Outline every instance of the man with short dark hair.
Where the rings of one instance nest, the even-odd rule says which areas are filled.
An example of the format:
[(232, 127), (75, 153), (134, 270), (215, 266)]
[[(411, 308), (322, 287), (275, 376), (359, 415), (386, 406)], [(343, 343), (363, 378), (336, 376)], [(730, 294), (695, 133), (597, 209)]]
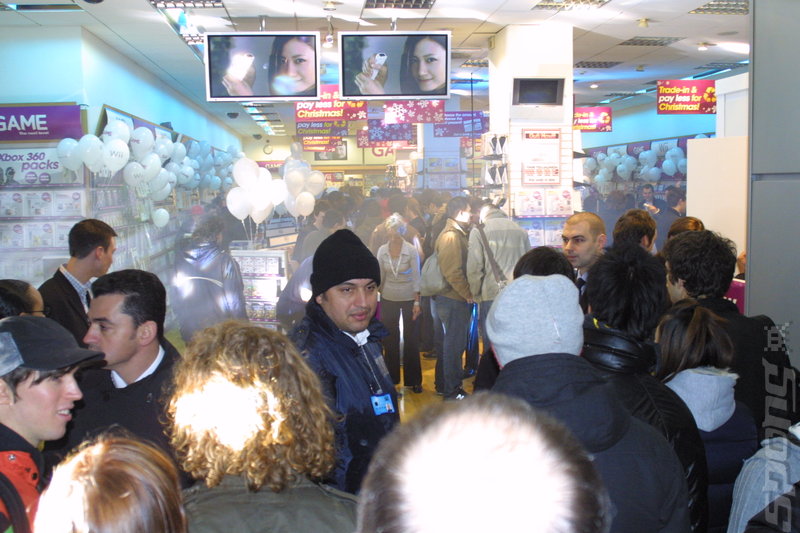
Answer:
[(735, 399), (747, 405), (755, 418), (761, 438), (785, 433), (789, 425), (800, 420), (797, 403), (797, 373), (791, 365), (781, 336), (771, 319), (764, 315), (750, 318), (742, 315), (735, 304), (723, 298), (732, 281), (736, 264), (735, 243), (714, 232), (704, 230), (683, 232), (669, 240), (663, 251), (667, 264), (670, 294), (674, 302), (687, 296), (697, 299), (699, 304), (725, 319), (725, 328), (733, 343), (734, 357), (731, 371), (739, 375), (734, 389)]
[(58, 453), (63, 453), (112, 426), (118, 425), (140, 438), (151, 441), (172, 454), (164, 429), (166, 420), (164, 416), (174, 364), (180, 356), (176, 349), (164, 336), (164, 322), (166, 311), (166, 290), (156, 275), (145, 271), (130, 269), (107, 274), (97, 279), (92, 286), (93, 297), (89, 311), (91, 325), (84, 340), (90, 347), (105, 353), (105, 367), (86, 371), (80, 381), (84, 394), (84, 401), (76, 410), (75, 420), (69, 430), (65, 441), (51, 448)]
[(116, 231), (104, 222), (96, 219), (85, 219), (75, 224), (71, 229), (68, 236), (70, 258), (67, 263), (60, 266), (53, 276), (38, 287), (45, 304), (50, 310), (49, 317), (58, 322), (71, 332), (81, 346), (85, 347), (83, 339), (89, 327), (88, 314), (90, 298), (90, 288), (92, 279), (104, 275), (109, 269), (113, 261), (113, 255), (116, 248)]
[(379, 442), (399, 421), (397, 394), (382, 355), (381, 338), (388, 334), (385, 327), (374, 318), (377, 306), (378, 287), (381, 279), (379, 262), (351, 230), (341, 229), (322, 242), (313, 257), (311, 278), (312, 296), (306, 307), (306, 315), (290, 335), (292, 340), (319, 377), (331, 408), (340, 415), (335, 424), (337, 462), (330, 483), (338, 488), (354, 494), (358, 491), (370, 460)]
[(705, 450), (693, 415), (678, 395), (651, 375), (657, 363), (657, 353), (651, 339), (660, 318), (669, 305), (665, 270), (661, 261), (647, 252), (637, 243), (614, 245), (592, 266), (586, 288), (586, 295), (591, 314), (587, 315), (583, 329), (584, 341), (581, 355), (611, 383), (620, 399), (633, 416), (657, 429), (671, 444), (683, 467), (689, 490), (692, 531), (706, 531), (708, 510), (707, 495), (708, 483)]
[(653, 215), (657, 222), (658, 232), (656, 243), (657, 250), (662, 250), (666, 242), (670, 227), (675, 220), (686, 215), (686, 193), (681, 189), (674, 186), (667, 187), (666, 196), (667, 209), (656, 210)]
[(647, 251), (651, 252), (655, 243), (657, 231), (657, 223), (649, 213), (641, 209), (632, 209), (625, 212), (617, 221), (613, 230), (613, 238), (614, 246), (625, 244), (637, 244)]
[[(431, 407), (394, 431), (381, 445), (372, 462), (359, 500), (358, 533), (418, 533), (449, 532), (470, 533), (534, 531), (538, 533), (606, 533), (612, 518), (606, 490), (589, 456), (572, 434), (559, 422), (519, 400), (504, 395), (483, 393), (455, 405), (441, 404)], [(474, 502), (468, 513), (464, 511), (465, 501)], [(476, 487), (484, 488), (476, 498), (474, 491)], [(477, 461), (477, 468), (464, 468)]]
[(437, 363), (441, 376), (437, 381), (441, 383), (443, 393), (446, 400), (461, 400), (467, 396), (462, 387), (463, 370), (462, 357), (468, 342), (471, 309), (474, 300), (467, 277), (468, 233), (470, 227), (471, 209), (467, 198), (458, 196), (448, 200), (446, 211), (447, 219), (445, 227), (440, 234), (435, 245), (439, 268), (448, 287), (443, 292), (434, 296), (436, 311), (444, 329), (443, 351)]
[(82, 396), (74, 375), (79, 366), (93, 360), (100, 360), (103, 354), (99, 351), (82, 349), (68, 331), (51, 319), (29, 316), (14, 316), (0, 320), (0, 475), (6, 478), (6, 490), (0, 491), (0, 531), (8, 531), (13, 524), (13, 531), (21, 531), (20, 525), (26, 521), (32, 527), (40, 493), (44, 487), (44, 461), (39, 449), (41, 442), (59, 439), (64, 435), (74, 405)]
[(667, 205), (665, 201), (655, 197), (654, 188), (652, 184), (646, 183), (640, 187), (641, 200), (638, 206), (641, 209), (656, 211), (666, 209)]

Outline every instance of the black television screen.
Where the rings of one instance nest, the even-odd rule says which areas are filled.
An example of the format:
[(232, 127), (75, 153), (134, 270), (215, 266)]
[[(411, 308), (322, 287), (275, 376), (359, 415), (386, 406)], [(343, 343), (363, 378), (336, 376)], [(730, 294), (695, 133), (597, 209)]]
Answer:
[(450, 89), (450, 58), (451, 42), (450, 32), (339, 32), (340, 52), (340, 94), (343, 99), (399, 99), (448, 98)]
[(319, 98), (319, 32), (258, 32), (238, 33), (207, 33), (205, 41), (206, 88), (207, 101), (217, 101), (299, 100)]
[(563, 105), (564, 78), (515, 78), (513, 86), (513, 105)]

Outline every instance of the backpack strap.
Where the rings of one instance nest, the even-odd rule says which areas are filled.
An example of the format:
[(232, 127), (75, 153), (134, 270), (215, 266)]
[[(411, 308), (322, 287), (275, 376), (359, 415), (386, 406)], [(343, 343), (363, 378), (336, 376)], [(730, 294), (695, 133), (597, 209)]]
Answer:
[(24, 505), (20, 497), (18, 492), (11, 481), (0, 471), (0, 498), (5, 504), (14, 533), (31, 533), (31, 531)]

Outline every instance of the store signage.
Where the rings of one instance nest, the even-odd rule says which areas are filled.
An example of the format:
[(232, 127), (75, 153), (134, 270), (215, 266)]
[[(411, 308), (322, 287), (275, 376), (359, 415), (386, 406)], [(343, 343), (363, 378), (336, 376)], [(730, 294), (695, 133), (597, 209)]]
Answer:
[(295, 102), (295, 122), (308, 122), (338, 120), (363, 120), (367, 118), (367, 104), (363, 101), (339, 100), (338, 85), (321, 85), (321, 99), (317, 101)]
[(409, 123), (399, 124), (387, 124), (383, 121), (379, 119), (368, 119), (368, 137), (370, 142), (381, 141), (411, 141), (413, 137), (413, 125)]
[(520, 151), (523, 155), (522, 168), (522, 185), (539, 184), (559, 184), (561, 179), (560, 172), (561, 134), (560, 130), (545, 130), (523, 129)]
[(714, 80), (658, 80), (657, 85), (657, 114), (716, 114), (716, 92)]
[(440, 123), (444, 121), (444, 102), (440, 100), (414, 100), (412, 101), (397, 101), (383, 106), (384, 120), (386, 124)]
[(343, 142), (342, 138), (338, 136), (305, 136), (301, 138), (301, 143), (304, 151), (317, 152), (332, 152), (336, 151), (337, 147), (341, 146)]
[(33, 105), (29, 106), (0, 106), (0, 142), (29, 142), (54, 141), (69, 137), (79, 139), (83, 134), (80, 106), (76, 105)]
[(22, 149), (0, 150), (0, 186), (9, 187), (17, 186), (26, 187), (37, 185), (61, 185), (68, 184), (74, 186), (83, 183), (83, 176), (68, 170), (61, 165), (56, 148), (34, 148), (30, 149)]
[(463, 137), (467, 136), (478, 137), (483, 133), (488, 132), (488, 119), (483, 112), (444, 112), (444, 116), (442, 122), (434, 124), (434, 137)]
[(592, 132), (612, 132), (612, 107), (575, 107), (573, 114), (573, 130)]
[(403, 148), (412, 144), (408, 141), (370, 141), (369, 136), (369, 132), (366, 130), (359, 130), (356, 134), (357, 148)]
[(347, 121), (343, 120), (337, 121), (326, 121), (300, 122), (296, 124), (296, 133), (300, 136), (336, 136), (340, 137), (348, 135)]

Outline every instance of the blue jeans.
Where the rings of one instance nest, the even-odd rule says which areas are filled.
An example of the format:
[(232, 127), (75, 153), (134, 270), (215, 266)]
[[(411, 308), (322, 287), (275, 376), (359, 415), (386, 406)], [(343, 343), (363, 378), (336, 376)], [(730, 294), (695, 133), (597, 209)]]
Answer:
[(453, 393), (462, 385), (462, 355), (467, 345), (472, 306), (466, 302), (448, 298), (440, 295), (435, 297), (437, 313), (443, 325), (444, 331), (444, 338), (443, 351), (441, 357), (442, 380), (443, 392), (445, 396)]

